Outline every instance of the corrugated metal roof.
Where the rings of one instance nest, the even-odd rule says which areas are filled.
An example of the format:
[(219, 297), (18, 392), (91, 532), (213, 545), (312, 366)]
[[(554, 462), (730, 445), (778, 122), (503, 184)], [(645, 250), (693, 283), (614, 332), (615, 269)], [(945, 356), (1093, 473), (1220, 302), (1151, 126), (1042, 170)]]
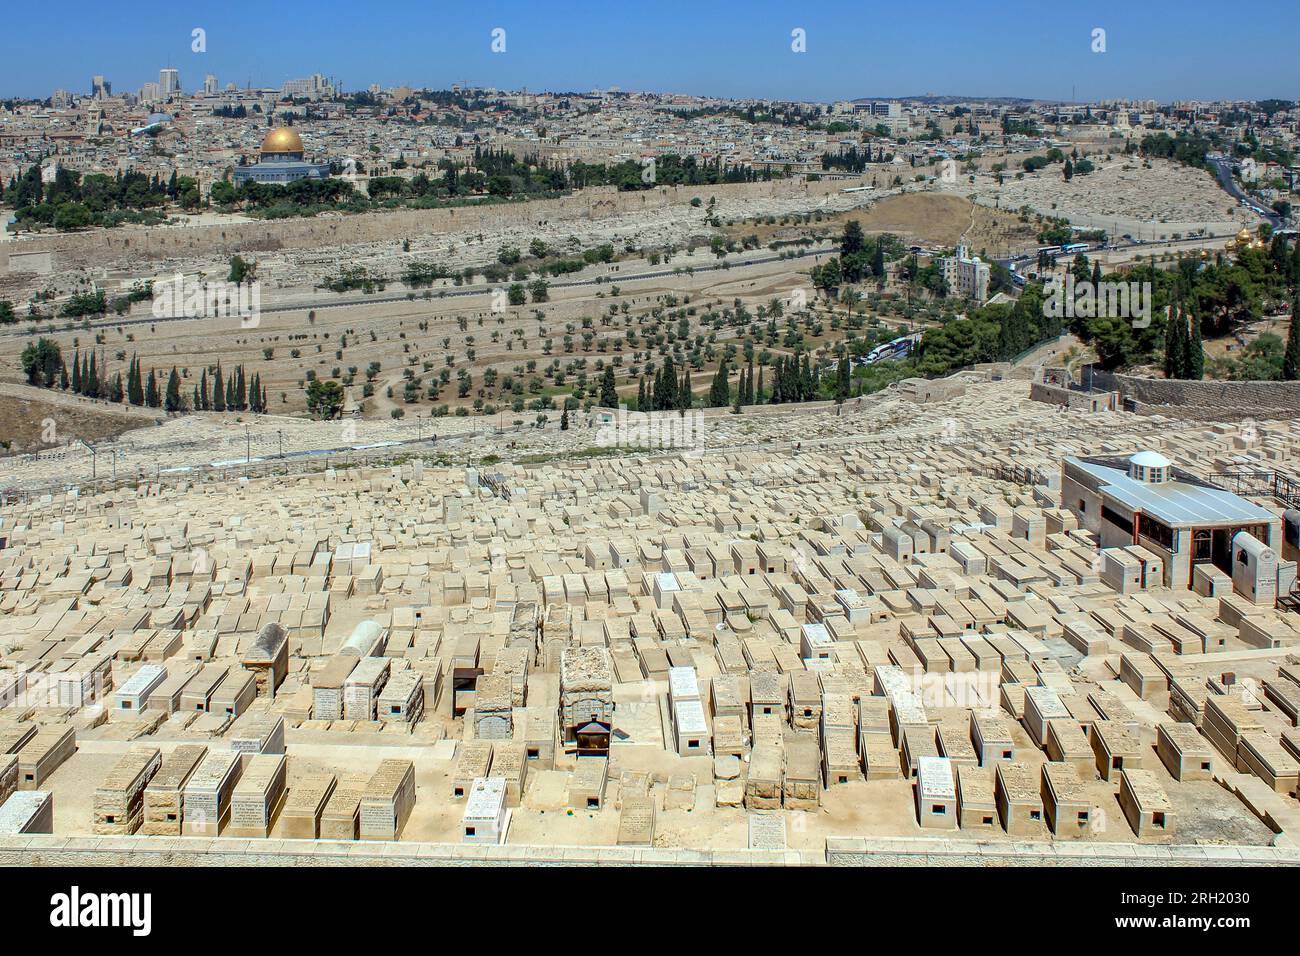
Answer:
[(1100, 490), (1130, 508), (1155, 517), (1171, 525), (1242, 524), (1270, 522), (1274, 517), (1270, 512), (1228, 491), (1201, 484), (1193, 484), (1177, 479), (1154, 485), (1133, 480), (1125, 471), (1080, 459), (1072, 459), (1081, 468), (1102, 482)]

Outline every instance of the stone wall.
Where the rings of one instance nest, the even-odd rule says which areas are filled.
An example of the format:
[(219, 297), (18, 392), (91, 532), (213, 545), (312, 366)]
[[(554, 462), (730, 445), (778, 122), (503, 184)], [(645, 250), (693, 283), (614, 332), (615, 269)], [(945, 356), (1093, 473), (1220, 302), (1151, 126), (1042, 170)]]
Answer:
[(1294, 866), (1300, 863), (1300, 852), (1290, 848), (1242, 846), (1174, 846), (1083, 842), (990, 842), (937, 838), (828, 838), (824, 851), (698, 850), (663, 848), (602, 847), (496, 846), (403, 842), (280, 840), (238, 840), (219, 838), (63, 837), (45, 836), (0, 837), (0, 866), (405, 866), (488, 865), (531, 866), (888, 866)]
[(267, 839), (124, 837), (60, 837), (46, 836), (0, 837), (0, 866), (399, 866), (493, 865), (512, 866), (614, 866), (825, 865), (824, 853), (817, 851), (698, 850), (620, 847), (566, 847), (511, 845), (500, 846), (406, 842), (285, 840)]
[(826, 842), (826, 860), (832, 866), (1194, 866), (1264, 866), (1293, 865), (1300, 861), (1300, 851), (1273, 847), (1201, 845), (1151, 845), (1078, 841), (1046, 842), (982, 842), (954, 839), (878, 839), (828, 838)]
[(1092, 377), (1093, 388), (1120, 392), (1121, 400), (1131, 403), (1139, 414), (1161, 415), (1216, 420), (1293, 418), (1300, 414), (1300, 382), (1234, 382), (1155, 379), (1116, 374), (1093, 368)]
[(555, 199), (419, 210), (404, 209), (360, 214), (325, 214), (311, 218), (229, 223), (186, 227), (126, 227), (77, 233), (42, 235), (16, 241), (9, 254), (52, 252), (58, 270), (103, 265), (105, 260), (131, 255), (165, 259), (196, 255), (272, 251), (282, 248), (306, 250), (429, 234), (529, 225), (575, 219), (599, 219), (688, 202), (695, 197), (706, 203), (711, 196), (723, 199), (808, 196), (817, 197), (838, 192), (845, 184), (841, 181), (777, 181), (709, 186), (663, 186), (644, 191), (619, 192), (614, 187), (596, 187)]

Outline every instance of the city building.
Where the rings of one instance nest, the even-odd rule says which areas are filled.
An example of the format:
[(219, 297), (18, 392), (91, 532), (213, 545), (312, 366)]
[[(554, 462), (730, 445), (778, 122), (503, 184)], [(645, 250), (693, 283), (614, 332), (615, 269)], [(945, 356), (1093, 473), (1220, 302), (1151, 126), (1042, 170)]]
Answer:
[(990, 267), (977, 256), (972, 257), (966, 245), (959, 245), (954, 256), (940, 258), (939, 264), (950, 295), (970, 299), (979, 304), (987, 302), (990, 274)]
[(165, 98), (181, 94), (181, 82), (179, 70), (172, 68), (165, 68), (160, 70), (159, 77), (159, 86), (161, 95)]

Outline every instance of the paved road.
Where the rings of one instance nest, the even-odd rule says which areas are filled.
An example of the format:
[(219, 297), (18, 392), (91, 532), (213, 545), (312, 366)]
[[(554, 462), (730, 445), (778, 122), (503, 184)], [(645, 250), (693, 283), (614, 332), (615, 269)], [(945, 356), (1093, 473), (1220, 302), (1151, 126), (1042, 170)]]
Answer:
[[(266, 306), (261, 309), (262, 314), (316, 311), (327, 309), (421, 301), (419, 292), (412, 300), (409, 292), (398, 295), (373, 296), (357, 299), (334, 298), (292, 305)], [(715, 264), (693, 267), (692, 272), (698, 273), (748, 267), (794, 259), (831, 254), (835, 248), (828, 246), (789, 252), (784, 256), (766, 255), (738, 256)], [(617, 274), (588, 279), (549, 282), (550, 289), (608, 286), (672, 277), (683, 273), (676, 269), (661, 269), (655, 271), (631, 274)], [(150, 316), (131, 318), (104, 318), (85, 325), (71, 319), (61, 328), (69, 331), (120, 327), (182, 321), (199, 321), (203, 319), (186, 316), (159, 319)], [(429, 301), (446, 298), (490, 295), (498, 286), (483, 285), (441, 290)], [(0, 337), (31, 337), (30, 329), (14, 328), (0, 333)]]
[(1274, 229), (1282, 228), (1282, 219), (1275, 211), (1259, 205), (1257, 200), (1245, 194), (1237, 185), (1232, 175), (1231, 164), (1229, 160), (1221, 158), (1209, 160), (1214, 170), (1220, 186), (1231, 196), (1240, 202), (1244, 202), (1254, 212), (1266, 219)]

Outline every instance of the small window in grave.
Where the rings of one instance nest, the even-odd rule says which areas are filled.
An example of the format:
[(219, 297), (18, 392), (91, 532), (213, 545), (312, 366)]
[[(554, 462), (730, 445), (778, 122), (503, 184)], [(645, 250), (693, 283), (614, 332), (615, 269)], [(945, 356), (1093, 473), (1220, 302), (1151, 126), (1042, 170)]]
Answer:
[(942, 804), (935, 804), (933, 807), (933, 812), (937, 815), (946, 815), (946, 805)]
[(111, 815), (107, 815), (105, 818), (106, 823), (111, 824), (115, 822), (115, 817)]
[(848, 782), (848, 778), (845, 776), (840, 776), (839, 779), (839, 783), (844, 784)]
[(1153, 825), (1157, 827), (1164, 828), (1165, 826), (1165, 816), (1164, 812), (1153, 812)]
[(993, 816), (984, 816), (982, 819), (983, 824), (989, 826), (993, 825)]
[(132, 705), (130, 701), (122, 701), (122, 709), (128, 710), (131, 709)]
[(1086, 512), (1086, 501), (1082, 499), (1079, 499), (1078, 504), (1078, 510), (1082, 513)]
[(1002, 753), (1002, 758), (1006, 760), (1011, 760), (1013, 757), (1013, 752), (1009, 750), (1004, 750)]
[(772, 713), (772, 709), (769, 707), (764, 707), (763, 710), (764, 715), (769, 715)]
[(527, 757), (531, 760), (535, 759), (539, 759), (540, 754), (539, 749), (535, 748), (529, 748), (527, 751)]
[(1201, 769), (1207, 771), (1211, 770), (1211, 764), (1209, 761), (1201, 762)]
[(587, 798), (587, 807), (590, 809), (594, 809), (599, 808), (599, 798)]
[(688, 740), (688, 748), (699, 748), (699, 740)]
[(465, 836), (474, 836), (476, 833), (476, 828), (468, 825), (465, 829)]
[(24, 778), (28, 781), (34, 781), (34, 775), (30, 774), (26, 774)]
[(1082, 823), (1086, 823), (1089, 819), (1089, 811), (1080, 811), (1078, 814), (1078, 822), (1082, 824)]
[(457, 787), (454, 790), (454, 796), (459, 797), (463, 796), (464, 792), (463, 788)]
[(1029, 810), (1029, 816), (1031, 820), (1041, 820), (1042, 815), (1040, 810)]
[(1244, 566), (1249, 566), (1249, 560), (1247, 551), (1243, 549), (1238, 554), (1238, 563)]
[(809, 718), (812, 714), (812, 710), (809, 708), (805, 708), (804, 712), (804, 716)]
[(167, 820), (170, 822), (175, 822), (178, 817), (174, 814), (167, 814)]
[(400, 705), (393, 705), (390, 709), (390, 714), (400, 714)]

